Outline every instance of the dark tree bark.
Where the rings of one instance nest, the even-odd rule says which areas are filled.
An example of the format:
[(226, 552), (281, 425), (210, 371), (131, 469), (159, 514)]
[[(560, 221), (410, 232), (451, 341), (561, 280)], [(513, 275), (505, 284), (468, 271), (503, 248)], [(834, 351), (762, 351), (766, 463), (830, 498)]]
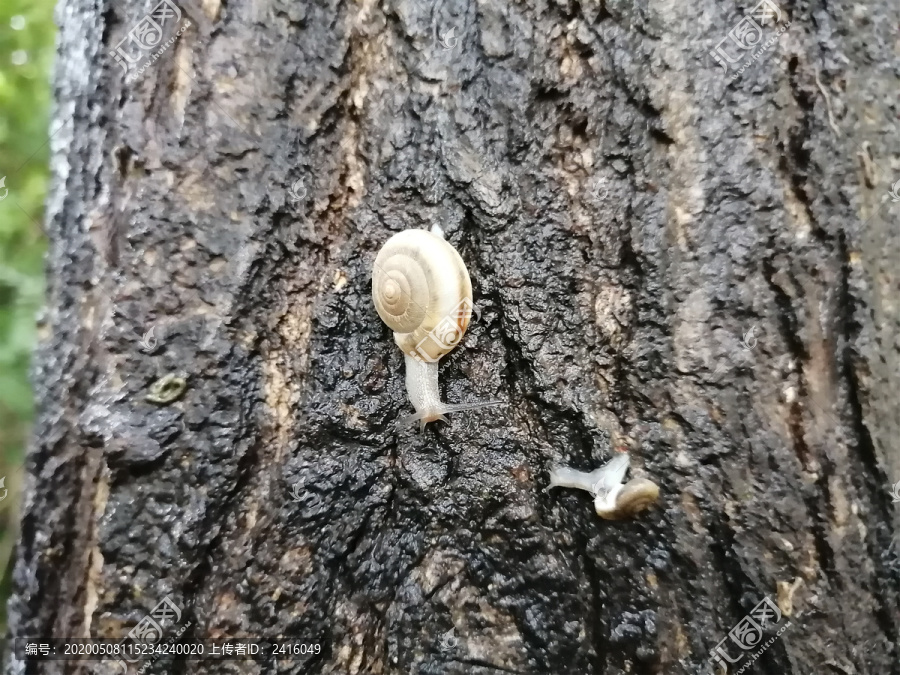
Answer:
[[(35, 370), (38, 411), (10, 609), (11, 636), (122, 637), (166, 596), (182, 608), (188, 637), (285, 635), (323, 641), (327, 652), (309, 662), (155, 664), (150, 673), (710, 673), (712, 649), (767, 595), (792, 623), (745, 673), (900, 675), (900, 546), (889, 484), (900, 479), (898, 212), (887, 192), (899, 176), (897, 3), (783, 3), (781, 23), (764, 25), (765, 40), (787, 30), (733, 82), (708, 54), (756, 4), (591, 2), (289, 2), (285, 0), (179, 3), (189, 28), (131, 84), (108, 53), (156, 3), (68, 1), (62, 4), (52, 188), (48, 206), (48, 308)], [(408, 412), (401, 354), (370, 303), (370, 275), (375, 252), (393, 232), (440, 224), (469, 267), (480, 317), (439, 369), (445, 401), (502, 398), (505, 408), (460, 414), (421, 433), (394, 423)], [(660, 504), (631, 521), (601, 521), (585, 492), (545, 489), (553, 463), (593, 470), (619, 445), (631, 446), (635, 468), (661, 485)], [(115, 664), (51, 663), (27, 667), (33, 673), (116, 673)], [(185, 380), (184, 394), (167, 405), (146, 398), (166, 375)], [(26, 673), (23, 663), (7, 655), (5, 673)]]

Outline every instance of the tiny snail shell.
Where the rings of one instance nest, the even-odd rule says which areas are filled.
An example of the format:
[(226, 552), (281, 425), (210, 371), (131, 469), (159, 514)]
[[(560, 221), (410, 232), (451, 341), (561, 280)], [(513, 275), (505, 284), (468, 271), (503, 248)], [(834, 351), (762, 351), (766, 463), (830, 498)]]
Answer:
[(659, 498), (659, 486), (647, 478), (636, 478), (627, 482), (614, 496), (613, 507), (609, 509), (607, 499), (598, 504), (599, 496), (595, 499), (595, 512), (604, 519), (620, 519), (634, 516), (653, 505)]
[(595, 512), (604, 519), (618, 519), (633, 516), (646, 509), (657, 501), (659, 494), (659, 487), (651, 480), (644, 478), (634, 478), (623, 485), (622, 483), (630, 465), (630, 459), (628, 453), (621, 453), (599, 468), (589, 473), (580, 471), (567, 467), (555, 467), (550, 470), (550, 487), (567, 487), (586, 490), (595, 496), (594, 502)]
[(380, 250), (374, 264), (372, 295), (376, 310), (381, 318), (394, 333), (395, 341), (405, 354), (428, 361), (436, 361), (449, 352), (459, 343), (468, 326), (472, 307), (472, 288), (469, 274), (459, 253), (438, 234), (422, 230), (406, 230), (391, 237)]
[(372, 297), (378, 315), (393, 332), (395, 342), (405, 355), (407, 394), (417, 413), (401, 418), (401, 424), (419, 421), (423, 430), (427, 421), (446, 420), (445, 413), (479, 408), (500, 403), (496, 401), (448, 405), (440, 401), (438, 377), (438, 360), (457, 346), (467, 329), (472, 312), (472, 288), (469, 274), (459, 253), (445, 240), (439, 227), (435, 226), (429, 231), (412, 229), (395, 234), (383, 246), (375, 259), (372, 282)]

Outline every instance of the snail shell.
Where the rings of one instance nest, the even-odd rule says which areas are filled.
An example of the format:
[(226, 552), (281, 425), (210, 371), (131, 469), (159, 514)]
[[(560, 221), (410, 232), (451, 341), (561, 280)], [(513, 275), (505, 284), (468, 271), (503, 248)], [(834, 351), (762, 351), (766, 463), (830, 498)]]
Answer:
[(439, 235), (429, 231), (413, 229), (394, 234), (384, 245), (378, 254), (374, 264), (372, 293), (374, 305), (380, 317), (393, 331), (395, 342), (403, 352), (419, 360), (436, 361), (453, 349), (460, 341), (468, 326), (472, 307), (472, 288), (469, 274), (461, 257), (455, 249)]
[(607, 502), (599, 496), (595, 500), (595, 512), (604, 519), (618, 519), (632, 517), (656, 503), (659, 496), (659, 488), (657, 484), (647, 478), (634, 478), (627, 483), (614, 495), (614, 505), (611, 509), (607, 506)]

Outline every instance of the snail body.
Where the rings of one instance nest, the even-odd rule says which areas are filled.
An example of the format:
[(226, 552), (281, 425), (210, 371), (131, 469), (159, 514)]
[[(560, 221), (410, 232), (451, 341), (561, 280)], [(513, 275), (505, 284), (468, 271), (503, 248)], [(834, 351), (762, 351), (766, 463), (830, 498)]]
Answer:
[(651, 480), (644, 478), (636, 478), (622, 484), (631, 462), (627, 453), (621, 453), (599, 468), (591, 472), (585, 472), (566, 467), (553, 467), (550, 472), (550, 487), (566, 487), (586, 490), (594, 496), (595, 513), (605, 519), (619, 519), (633, 516), (646, 509), (657, 501), (659, 494), (659, 487)]
[(401, 424), (419, 421), (423, 429), (427, 422), (446, 419), (444, 414), (494, 405), (497, 401), (449, 405), (440, 401), (438, 374), (438, 360), (458, 345), (468, 326), (473, 309), (471, 280), (461, 256), (443, 237), (442, 231), (436, 226), (430, 231), (413, 229), (400, 232), (392, 236), (379, 251), (374, 264), (372, 284), (372, 297), (378, 315), (394, 333), (395, 344), (404, 352), (407, 393), (416, 413), (400, 419)]

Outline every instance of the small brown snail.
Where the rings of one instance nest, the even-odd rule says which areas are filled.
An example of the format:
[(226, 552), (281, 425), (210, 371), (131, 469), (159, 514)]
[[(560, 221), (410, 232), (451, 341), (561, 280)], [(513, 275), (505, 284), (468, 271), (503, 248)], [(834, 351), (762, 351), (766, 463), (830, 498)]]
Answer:
[(392, 236), (380, 250), (374, 263), (372, 285), (373, 302), (380, 317), (394, 333), (395, 341), (405, 355), (407, 396), (417, 412), (401, 418), (400, 425), (420, 421), (422, 430), (429, 421), (446, 420), (444, 414), (495, 405), (501, 401), (493, 401), (459, 404), (445, 404), (441, 402), (438, 381), (438, 361), (459, 343), (468, 326), (473, 307), (471, 282), (465, 265), (460, 255), (444, 238), (440, 227), (434, 226), (430, 231), (414, 229), (402, 231)]
[(604, 519), (618, 519), (632, 516), (646, 509), (657, 501), (659, 494), (659, 488), (654, 482), (644, 478), (634, 478), (623, 485), (622, 482), (628, 470), (630, 461), (627, 453), (621, 453), (599, 468), (589, 473), (580, 471), (567, 467), (553, 467), (550, 472), (550, 487), (568, 487), (586, 490), (595, 496), (594, 504), (596, 513)]

